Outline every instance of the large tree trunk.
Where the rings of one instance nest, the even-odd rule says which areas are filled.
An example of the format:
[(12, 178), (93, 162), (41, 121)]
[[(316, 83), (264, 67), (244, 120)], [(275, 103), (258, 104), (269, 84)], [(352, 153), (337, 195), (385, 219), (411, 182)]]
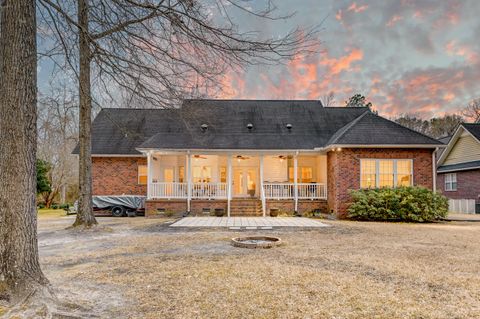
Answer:
[(40, 268), (38, 255), (37, 234), (36, 186), (36, 101), (37, 95), (36, 80), (37, 68), (36, 45), (36, 16), (35, 0), (25, 0), (5, 1), (1, 0), (0, 9), (0, 299), (6, 298), (13, 302), (33, 293), (49, 284)]
[(89, 7), (88, 0), (78, 0), (78, 10), (79, 38), (79, 57), (80, 62), (79, 69), (79, 156), (79, 194), (78, 209), (75, 222), (72, 226), (81, 226), (88, 227), (97, 224), (92, 207), (92, 191), (91, 170), (92, 166), (91, 157), (91, 111), (92, 107), (90, 75), (91, 55), (90, 49), (88, 25), (88, 11)]

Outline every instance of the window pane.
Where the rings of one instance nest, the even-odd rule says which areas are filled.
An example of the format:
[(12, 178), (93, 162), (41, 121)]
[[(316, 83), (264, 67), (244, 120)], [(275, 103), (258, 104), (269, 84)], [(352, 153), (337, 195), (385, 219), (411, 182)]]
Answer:
[(455, 191), (456, 189), (457, 191), (457, 182), (452, 182), (451, 190)]
[(212, 173), (211, 168), (210, 166), (206, 166), (202, 167), (202, 172), (203, 182), (207, 182), (207, 183), (211, 182)]
[(311, 167), (302, 167), (301, 170), (301, 175), (300, 173), (301, 178), (301, 182), (304, 183), (311, 183), (312, 181), (313, 175), (313, 171)]
[(192, 171), (193, 177), (193, 182), (198, 183), (199, 181), (200, 183), (202, 178), (201, 173), (201, 167), (196, 166), (195, 168), (194, 166)]
[(375, 175), (373, 174), (362, 174), (361, 184), (361, 188), (374, 188), (375, 186)]
[(451, 175), (451, 181), (453, 182), (457, 182), (456, 173), (449, 174)]
[(145, 165), (139, 165), (138, 168), (138, 175), (147, 175), (147, 166)]
[(376, 161), (374, 160), (361, 160), (361, 168), (362, 174), (375, 174), (376, 172)]
[(139, 176), (138, 181), (139, 184), (143, 185), (147, 184), (147, 176)]
[(179, 182), (182, 182), (180, 183), (184, 182), (185, 176), (185, 171), (184, 166), (180, 166), (179, 169)]
[(379, 162), (379, 187), (393, 187), (394, 185), (394, 179), (393, 168), (394, 164), (393, 160), (382, 160), (380, 161)]
[(227, 182), (227, 178), (226, 174), (227, 172), (225, 171), (227, 171), (226, 167), (220, 167), (220, 181), (221, 183), (225, 183)]
[(148, 179), (147, 174), (147, 166), (145, 165), (138, 165), (138, 170), (137, 174), (138, 178), (138, 184), (144, 185), (147, 184)]
[(376, 186), (376, 160), (361, 160), (361, 188), (375, 188)]
[(405, 175), (397, 174), (397, 186), (411, 186), (412, 184), (411, 175)]

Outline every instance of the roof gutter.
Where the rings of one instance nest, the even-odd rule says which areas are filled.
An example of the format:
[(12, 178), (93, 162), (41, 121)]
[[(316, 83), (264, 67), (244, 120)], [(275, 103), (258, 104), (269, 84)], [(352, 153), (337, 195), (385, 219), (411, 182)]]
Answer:
[(476, 166), (474, 167), (463, 168), (453, 169), (449, 169), (443, 170), (437, 169), (437, 173), (447, 173), (451, 172), (464, 171), (471, 170), (480, 169), (480, 166)]
[(416, 148), (433, 149), (446, 147), (446, 145), (436, 144), (371, 144), (373, 145), (365, 144), (333, 144), (331, 145), (326, 146), (328, 147), (320, 148), (315, 148), (315, 150), (332, 150), (338, 148), (393, 148)]

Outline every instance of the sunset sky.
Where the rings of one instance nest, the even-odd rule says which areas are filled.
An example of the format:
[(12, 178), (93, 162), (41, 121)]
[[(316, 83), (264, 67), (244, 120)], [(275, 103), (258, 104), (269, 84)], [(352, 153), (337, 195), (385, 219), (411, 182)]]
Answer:
[[(480, 0), (461, 1), (453, 0), (422, 1), (406, 0), (360, 0), (356, 1), (314, 0), (274, 0), (277, 15), (296, 14), (288, 20), (272, 21), (255, 17), (232, 7), (232, 18), (242, 31), (253, 31), (263, 38), (280, 37), (296, 27), (308, 28), (319, 25), (319, 53), (307, 56), (297, 55), (295, 59), (282, 65), (253, 66), (246, 69), (228, 72), (222, 80), (224, 91), (214, 97), (252, 99), (320, 99), (333, 90), (337, 106), (343, 106), (348, 98), (356, 93), (364, 94), (380, 114), (389, 117), (407, 113), (425, 118), (447, 114), (456, 113), (471, 100), (480, 97)], [(40, 91), (45, 91), (50, 85), (52, 65), (48, 60), (42, 60), (39, 65), (39, 81)], [(254, 0), (245, 2), (256, 10), (265, 9), (265, 0)]]
[(227, 87), (221, 97), (230, 98), (282, 99), (319, 99), (330, 91), (335, 91), (337, 105), (344, 105), (344, 101), (355, 93), (363, 93), (382, 115), (389, 116), (405, 113), (415, 114), (425, 118), (456, 112), (470, 100), (480, 96), (480, 1), (414, 1), (410, 0), (386, 1), (354, 1), (282, 0), (275, 2), (279, 14), (295, 12), (295, 16), (287, 21), (260, 21), (250, 17), (240, 16), (236, 18), (252, 30), (259, 30), (265, 35), (279, 35), (296, 26), (311, 26), (322, 22), (320, 35), (321, 53), (306, 57), (300, 56), (286, 65), (250, 68), (245, 72), (232, 72), (225, 77), (224, 83)]

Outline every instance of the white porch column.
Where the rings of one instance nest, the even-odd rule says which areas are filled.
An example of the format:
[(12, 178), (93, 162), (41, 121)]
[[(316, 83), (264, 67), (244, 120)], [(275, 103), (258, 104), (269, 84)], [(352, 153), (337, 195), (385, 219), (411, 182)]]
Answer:
[(295, 215), (298, 211), (298, 151), (294, 156), (294, 198), (295, 205), (294, 207)]
[(187, 212), (190, 213), (191, 209), (191, 201), (192, 187), (191, 161), (191, 156), (190, 151), (188, 151), (187, 156), (187, 164), (186, 162), (187, 170)]
[(263, 183), (264, 185), (264, 156), (262, 155), (260, 155), (260, 173), (259, 171), (260, 179), (260, 193), (262, 205), (262, 212), (264, 218), (266, 215), (265, 199), (264, 188)]
[(227, 157), (227, 216), (230, 217), (231, 206), (232, 190), (232, 156), (230, 153)]
[(147, 198), (149, 201), (152, 197), (152, 176), (153, 172), (152, 157), (152, 151), (148, 151), (147, 154)]

